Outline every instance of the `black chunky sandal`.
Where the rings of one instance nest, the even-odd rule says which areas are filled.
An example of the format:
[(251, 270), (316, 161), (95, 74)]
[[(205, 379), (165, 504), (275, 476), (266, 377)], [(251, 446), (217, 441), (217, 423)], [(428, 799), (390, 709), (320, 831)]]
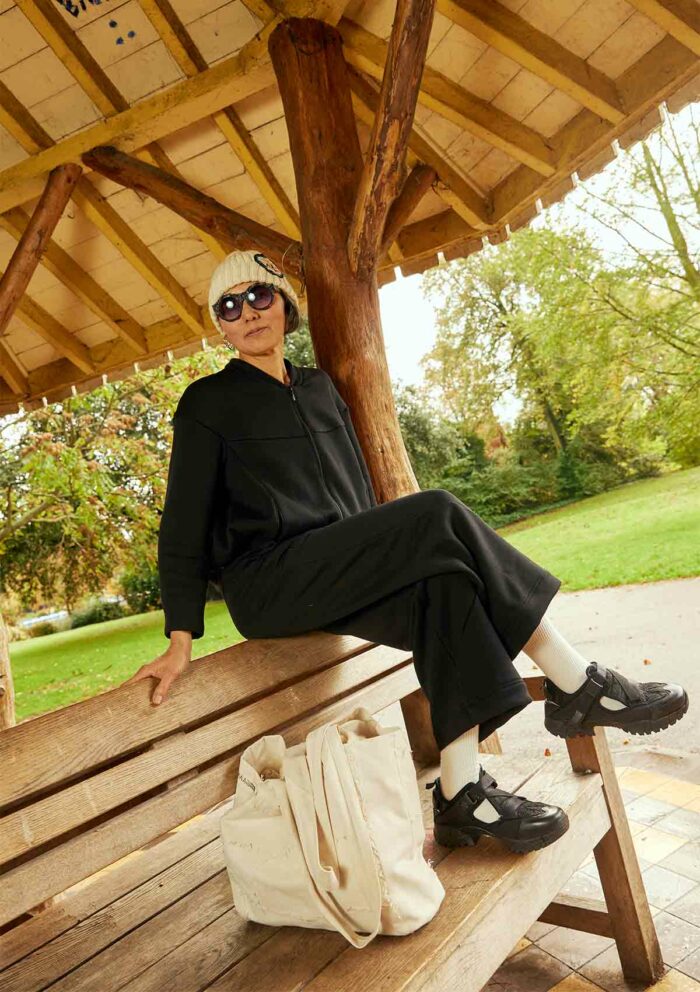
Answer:
[[(574, 693), (565, 693), (548, 678), (544, 679), (545, 701), (544, 723), (547, 730), (555, 736), (567, 738), (594, 734), (594, 726), (618, 727), (631, 734), (647, 734), (665, 729), (679, 720), (688, 709), (689, 701), (685, 688), (676, 683), (654, 682), (638, 682), (593, 661), (586, 669), (587, 679)], [(623, 709), (610, 709), (599, 703), (603, 695), (625, 703)]]
[[(433, 788), (434, 834), (437, 844), (448, 847), (470, 846), (477, 843), (481, 836), (489, 836), (497, 838), (513, 851), (523, 853), (547, 846), (564, 834), (570, 828), (567, 813), (557, 806), (527, 800), (524, 796), (516, 795), (498, 788), (495, 779), (480, 766), (478, 781), (466, 784), (451, 800), (444, 799), (439, 778), (424, 787)], [(487, 798), (501, 816), (490, 824), (475, 817), (473, 811)]]

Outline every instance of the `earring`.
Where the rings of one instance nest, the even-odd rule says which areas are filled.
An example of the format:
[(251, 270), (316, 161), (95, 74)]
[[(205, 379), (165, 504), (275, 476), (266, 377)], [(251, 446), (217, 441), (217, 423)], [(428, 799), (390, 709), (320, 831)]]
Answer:
[(228, 340), (223, 332), (219, 332), (221, 333), (222, 340), (225, 346), (230, 350), (236, 350), (236, 346)]

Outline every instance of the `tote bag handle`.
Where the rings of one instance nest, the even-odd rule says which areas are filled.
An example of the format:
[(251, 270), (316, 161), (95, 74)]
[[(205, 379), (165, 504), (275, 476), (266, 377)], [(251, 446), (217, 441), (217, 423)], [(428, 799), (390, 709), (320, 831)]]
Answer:
[[(285, 791), (289, 801), (289, 813), (295, 823), (308, 869), (314, 883), (318, 906), (325, 918), (357, 949), (365, 946), (378, 934), (381, 923), (382, 895), (380, 878), (367, 827), (346, 753), (336, 725), (326, 724), (309, 733), (306, 739), (306, 761), (300, 756), (285, 768), (285, 779), (293, 786)], [(358, 932), (352, 919), (327, 893), (339, 887), (337, 859), (323, 778), (322, 760), (324, 745), (328, 748), (346, 802), (348, 817), (354, 829), (357, 858), (352, 870), (363, 870), (373, 909), (373, 931), (364, 937)], [(336, 866), (321, 865), (318, 835), (317, 817), (333, 851), (336, 855)]]

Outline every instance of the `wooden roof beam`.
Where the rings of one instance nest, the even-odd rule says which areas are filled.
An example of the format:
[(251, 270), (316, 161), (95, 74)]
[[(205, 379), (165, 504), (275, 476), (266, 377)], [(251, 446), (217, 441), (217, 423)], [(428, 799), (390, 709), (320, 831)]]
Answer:
[(38, 304), (25, 295), (18, 303), (17, 314), (24, 324), (30, 327), (82, 372), (89, 374), (95, 372), (95, 366), (91, 359), (88, 348), (73, 334), (67, 331), (56, 318)]
[(700, 4), (695, 0), (628, 0), (634, 7), (664, 30), (696, 55), (700, 57)]
[[(490, 223), (491, 201), (474, 188), (467, 178), (448, 162), (415, 121), (409, 136), (407, 156), (408, 167), (412, 168), (420, 162), (430, 166), (437, 172), (439, 179), (435, 192), (459, 214), (468, 224), (477, 229), (485, 229)], [(353, 66), (348, 64), (348, 73), (355, 115), (372, 127), (378, 104), (378, 90)]]
[(494, 0), (437, 0), (437, 9), (445, 16), (468, 32), (563, 92), (585, 107), (614, 124), (620, 123), (624, 117), (624, 109), (615, 82), (518, 15)]
[[(422, 104), (542, 175), (551, 176), (555, 171), (555, 163), (551, 147), (541, 135), (487, 102), (478, 98), (430, 67), (425, 66), (418, 98)], [(376, 78), (381, 79), (387, 58), (387, 45), (383, 40), (344, 16), (338, 26), (344, 40), (346, 61)]]
[[(71, 163), (57, 167), (50, 173), (44, 190), (25, 230), (13, 253), (9, 263), (0, 280), (0, 337), (4, 333), (41, 259), (42, 254), (62, 213), (81, 172), (80, 166)], [(14, 390), (22, 384), (15, 374), (16, 370), (11, 363), (6, 367), (11, 379), (8, 383)], [(6, 360), (9, 352), (7, 345), (3, 342)]]
[(244, 250), (258, 246), (288, 272), (300, 277), (302, 273), (302, 251), (300, 243), (279, 232), (274, 231), (231, 209), (182, 180), (156, 167), (126, 154), (113, 147), (108, 146), (94, 149), (83, 154), (83, 160), (97, 171), (123, 186), (145, 193), (197, 226), (216, 236), (230, 251), (238, 249)]
[(388, 212), (378, 253), (379, 260), (388, 251), (423, 197), (438, 179), (437, 174), (431, 166), (419, 163), (414, 166), (405, 181), (400, 193), (393, 202)]
[(684, 46), (671, 37), (666, 36), (637, 62), (622, 74), (617, 81), (624, 103), (628, 108), (628, 115), (623, 124), (614, 127), (590, 111), (582, 110), (553, 137), (552, 141), (560, 166), (557, 175), (549, 182), (543, 182), (529, 170), (520, 168), (508, 175), (493, 189), (494, 222), (501, 226), (563, 182), (571, 183), (569, 175), (610, 145), (615, 138), (623, 139), (626, 134), (639, 126), (648, 114), (655, 112), (658, 104), (700, 74), (698, 59)]
[(407, 144), (415, 112), (415, 107), (432, 24), (435, 0), (398, 0), (383, 75), (378, 107), (368, 149), (359, 183), (348, 236), (348, 255), (352, 272), (362, 279), (367, 279), (375, 268), (384, 228), (391, 204), (399, 192)]
[[(51, 0), (17, 0), (17, 4), (25, 16), (44, 39), (78, 84), (96, 105), (104, 117), (129, 109), (129, 104), (58, 10)], [(178, 171), (163, 150), (154, 142), (139, 151), (139, 156), (178, 176)], [(225, 252), (215, 240), (195, 229), (195, 233), (218, 259), (223, 258)]]
[(284, 18), (277, 16), (244, 45), (237, 54), (220, 62), (194, 77), (183, 80), (140, 101), (127, 109), (71, 135), (0, 172), (0, 213), (40, 195), (46, 173), (59, 164), (70, 161), (81, 162), (80, 156), (95, 146), (113, 145), (126, 152), (135, 151), (191, 124), (274, 83), (275, 79), (267, 48), (269, 35)]
[[(72, 197), (88, 217), (113, 243), (147, 281), (191, 327), (193, 331), (201, 336), (204, 323), (209, 323), (208, 317), (203, 308), (199, 308), (168, 270), (124, 221), (84, 175), (80, 177), (73, 188)], [(52, 150), (52, 139), (34, 119), (29, 112), (15, 101), (9, 101), (5, 113), (12, 113), (16, 136), (26, 149), (31, 152), (38, 147)], [(140, 355), (147, 351), (145, 338), (137, 324), (133, 321), (119, 328), (119, 332)], [(0, 104), (4, 101), (8, 91), (0, 83)]]
[[(301, 236), (299, 214), (259, 150), (235, 109), (229, 106), (214, 114), (213, 119), (250, 176), (290, 237), (299, 241)], [(208, 64), (168, 0), (140, 0), (140, 5), (152, 23), (171, 55), (186, 75), (192, 77), (208, 69)], [(266, 12), (265, 21), (275, 18), (275, 10), (263, 3), (263, 8)]]
[[(49, 240), (40, 263), (61, 282), (82, 302), (120, 337), (127, 341), (132, 349), (142, 354), (146, 351), (146, 341), (143, 327), (122, 307), (83, 269), (73, 259), (55, 240)], [(0, 215), (0, 226), (19, 241), (28, 223), (28, 218), (23, 208), (14, 208)]]

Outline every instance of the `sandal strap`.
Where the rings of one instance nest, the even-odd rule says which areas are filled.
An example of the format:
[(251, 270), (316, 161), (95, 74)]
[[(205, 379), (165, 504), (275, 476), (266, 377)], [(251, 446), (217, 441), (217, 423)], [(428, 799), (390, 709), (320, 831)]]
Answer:
[(596, 701), (603, 695), (608, 680), (597, 668), (588, 674), (588, 680), (579, 691), (571, 705), (575, 707), (573, 715), (568, 718), (570, 724), (577, 725), (581, 724)]

